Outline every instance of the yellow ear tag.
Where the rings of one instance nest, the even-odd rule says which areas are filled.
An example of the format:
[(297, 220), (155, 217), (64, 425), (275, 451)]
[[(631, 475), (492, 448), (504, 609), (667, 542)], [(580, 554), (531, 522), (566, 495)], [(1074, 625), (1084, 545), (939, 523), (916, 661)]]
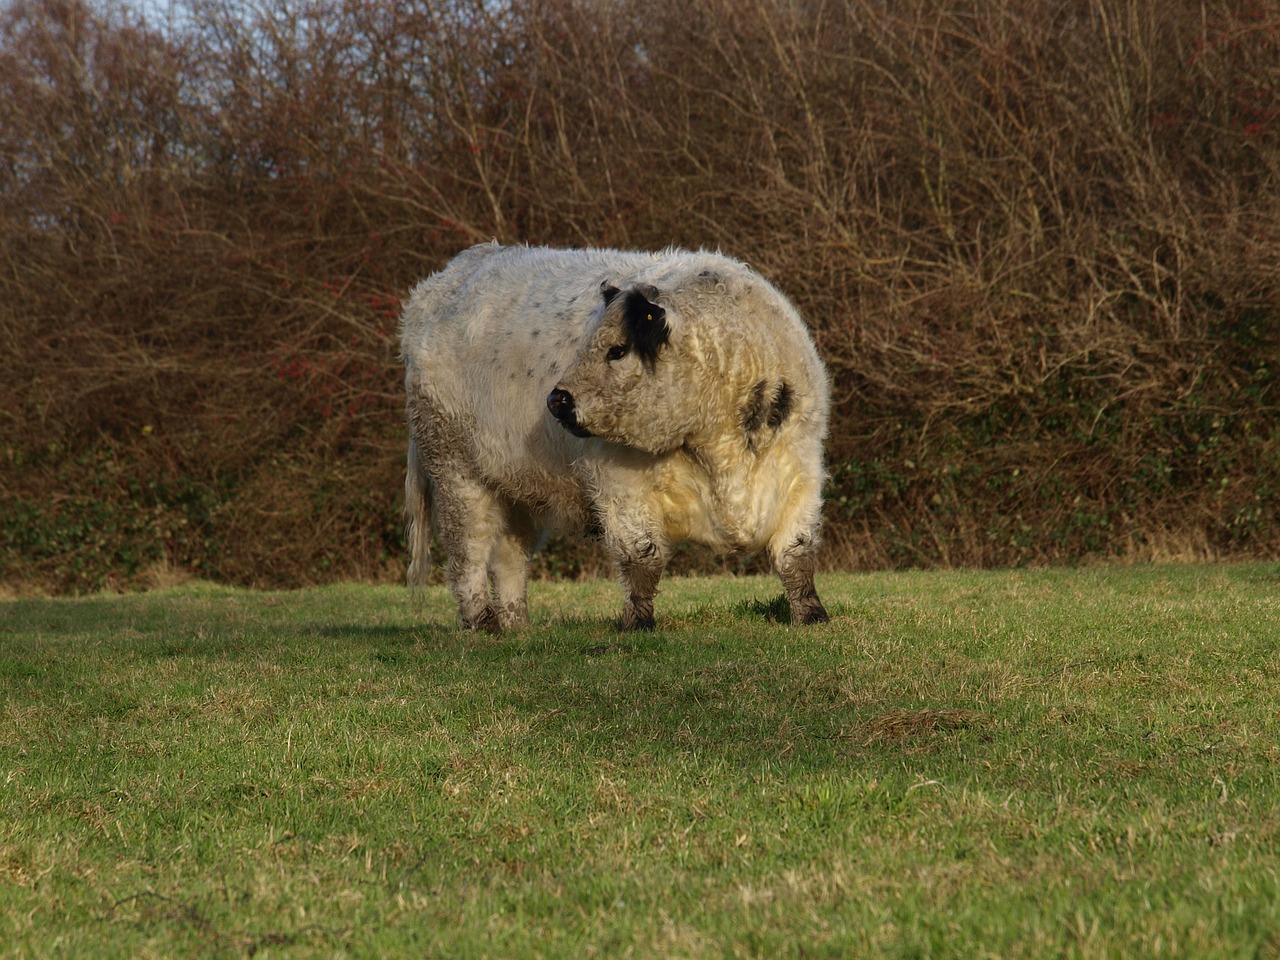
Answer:
[(653, 318), (652, 314), (647, 314), (646, 318), (647, 322), (652, 322)]

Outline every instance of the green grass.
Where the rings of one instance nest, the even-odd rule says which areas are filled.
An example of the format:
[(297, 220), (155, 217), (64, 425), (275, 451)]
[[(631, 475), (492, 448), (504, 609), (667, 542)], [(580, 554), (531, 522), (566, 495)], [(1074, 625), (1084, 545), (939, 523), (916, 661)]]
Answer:
[(0, 603), (0, 956), (695, 957), (1280, 956), (1280, 569), (1275, 564), (827, 576), (818, 582), (834, 621), (808, 630), (777, 623), (777, 582), (762, 578), (668, 580), (659, 598), (660, 631), (632, 637), (612, 629), (620, 605), (612, 583), (534, 584), (532, 630), (496, 638), (458, 631), (445, 593), (347, 585), (292, 593), (252, 593), (201, 585), (150, 594)]

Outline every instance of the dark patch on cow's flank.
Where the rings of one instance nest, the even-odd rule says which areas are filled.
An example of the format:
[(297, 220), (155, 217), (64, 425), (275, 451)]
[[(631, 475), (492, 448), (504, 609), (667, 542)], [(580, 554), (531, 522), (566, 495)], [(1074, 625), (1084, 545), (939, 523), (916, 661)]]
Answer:
[(751, 436), (763, 425), (768, 414), (769, 407), (765, 400), (766, 381), (761, 380), (753, 387), (751, 395), (742, 411), (741, 420), (744, 431), (748, 434), (751, 443)]
[(768, 414), (767, 421), (768, 425), (775, 430), (779, 428), (789, 415), (793, 405), (793, 396), (791, 388), (786, 382), (782, 381), (775, 395)]
[(655, 367), (659, 349), (669, 341), (670, 329), (665, 319), (665, 309), (650, 301), (640, 290), (629, 290), (625, 296), (622, 327), (628, 346), (634, 350), (646, 368), (652, 371)]
[(746, 437), (748, 448), (755, 451), (759, 432), (765, 425), (774, 430), (778, 430), (790, 414), (794, 406), (794, 393), (789, 384), (784, 381), (780, 382), (769, 398), (768, 384), (764, 379), (755, 384), (748, 399), (741, 412), (741, 421)]

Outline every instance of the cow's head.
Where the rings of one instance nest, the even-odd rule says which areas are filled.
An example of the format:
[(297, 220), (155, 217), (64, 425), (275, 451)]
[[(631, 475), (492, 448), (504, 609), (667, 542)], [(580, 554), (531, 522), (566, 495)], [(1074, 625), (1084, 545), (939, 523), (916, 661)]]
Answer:
[(609, 285), (602, 286), (603, 314), (594, 334), (547, 398), (547, 407), (564, 428), (581, 437), (596, 436), (655, 454), (681, 447), (696, 413), (688, 408), (690, 397), (684, 385), (692, 372), (680, 362), (678, 334), (667, 311), (658, 302), (661, 294), (652, 286), (642, 285), (622, 290)]

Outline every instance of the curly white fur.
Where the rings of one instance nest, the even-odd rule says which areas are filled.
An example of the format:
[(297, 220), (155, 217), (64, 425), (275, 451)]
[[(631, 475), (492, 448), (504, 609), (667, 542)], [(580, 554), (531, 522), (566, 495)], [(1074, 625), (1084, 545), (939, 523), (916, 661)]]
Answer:
[[(624, 627), (651, 627), (653, 595), (673, 544), (690, 539), (723, 552), (767, 550), (784, 583), (796, 623), (827, 619), (813, 582), (823, 483), (822, 453), (830, 406), (828, 377), (802, 321), (786, 298), (746, 265), (714, 253), (668, 250), (658, 253), (506, 247), (492, 243), (471, 248), (416, 288), (403, 311), (402, 332), (410, 438), (406, 499), (412, 554), (411, 581), (426, 576), (428, 514), (433, 515), (449, 559), (449, 580), (466, 626), (489, 629), (527, 624), (526, 582), (529, 555), (541, 535), (599, 527), (619, 570), (624, 590)], [(548, 412), (548, 394), (556, 389), (571, 406), (576, 436)]]

